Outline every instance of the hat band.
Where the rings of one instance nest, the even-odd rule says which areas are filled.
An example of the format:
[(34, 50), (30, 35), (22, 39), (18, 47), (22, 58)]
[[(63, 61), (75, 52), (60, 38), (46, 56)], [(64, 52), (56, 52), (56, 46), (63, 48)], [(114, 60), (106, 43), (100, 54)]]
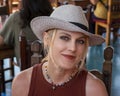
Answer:
[(79, 23), (73, 22), (69, 22), (77, 26), (86, 31), (88, 31), (88, 28), (84, 25)]

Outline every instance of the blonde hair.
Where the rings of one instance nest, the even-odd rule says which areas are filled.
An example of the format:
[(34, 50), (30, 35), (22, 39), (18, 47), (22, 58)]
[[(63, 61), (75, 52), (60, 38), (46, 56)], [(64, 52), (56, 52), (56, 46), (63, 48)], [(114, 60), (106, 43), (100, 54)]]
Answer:
[(82, 60), (80, 61), (80, 65), (78, 69), (79, 69), (79, 72), (84, 66), (85, 68), (85, 63), (86, 57), (88, 50), (89, 42), (88, 41), (88, 37), (85, 39), (87, 39), (86, 42), (86, 46), (83, 56)]
[(52, 29), (47, 31), (49, 37), (48, 38), (49, 42), (50, 40), (50, 44), (46, 46), (44, 46), (44, 51), (48, 51), (44, 54), (46, 55), (44, 59), (43, 57), (42, 63), (43, 62), (49, 61), (48, 60), (50, 56), (49, 55), (49, 52), (50, 54), (52, 50), (51, 49), (53, 48), (51, 48), (53, 44), (53, 40), (54, 41), (57, 30), (58, 29)]

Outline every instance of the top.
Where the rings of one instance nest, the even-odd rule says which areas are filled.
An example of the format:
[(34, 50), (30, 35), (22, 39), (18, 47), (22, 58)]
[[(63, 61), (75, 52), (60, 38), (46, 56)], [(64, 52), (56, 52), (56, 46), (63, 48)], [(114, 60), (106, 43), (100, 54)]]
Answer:
[(28, 96), (86, 96), (86, 83), (87, 73), (89, 73), (85, 70), (82, 70), (79, 74), (74, 76), (71, 80), (63, 85), (59, 86), (55, 86), (57, 87), (54, 89), (52, 89), (53, 85), (47, 82), (44, 77), (42, 73), (42, 64), (38, 64), (34, 66), (33, 69), (31, 80), (30, 88), (29, 91)]

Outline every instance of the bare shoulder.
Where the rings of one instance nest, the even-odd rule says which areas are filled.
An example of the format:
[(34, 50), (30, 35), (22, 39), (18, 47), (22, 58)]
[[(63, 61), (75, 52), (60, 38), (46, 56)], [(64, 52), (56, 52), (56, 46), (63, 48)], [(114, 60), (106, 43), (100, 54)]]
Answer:
[(86, 96), (108, 96), (105, 85), (104, 84), (102, 81), (90, 73), (88, 72), (87, 78), (86, 89)]
[(30, 86), (31, 76), (33, 68), (32, 66), (31, 68), (29, 68), (25, 70), (20, 72), (14, 79), (12, 83), (12, 96), (28, 96), (29, 86)]

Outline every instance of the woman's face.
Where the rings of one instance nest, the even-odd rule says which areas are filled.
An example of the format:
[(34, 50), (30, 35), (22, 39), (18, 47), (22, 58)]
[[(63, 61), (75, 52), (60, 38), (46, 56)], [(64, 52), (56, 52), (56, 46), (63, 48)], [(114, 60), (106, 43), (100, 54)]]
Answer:
[(53, 64), (54, 62), (55, 66), (65, 69), (70, 69), (75, 68), (80, 61), (83, 57), (84, 51), (85, 53), (86, 45), (86, 36), (78, 32), (70, 32), (62, 30), (57, 30), (54, 40), (52, 43), (53, 43), (52, 46), (50, 56), (54, 60)]

